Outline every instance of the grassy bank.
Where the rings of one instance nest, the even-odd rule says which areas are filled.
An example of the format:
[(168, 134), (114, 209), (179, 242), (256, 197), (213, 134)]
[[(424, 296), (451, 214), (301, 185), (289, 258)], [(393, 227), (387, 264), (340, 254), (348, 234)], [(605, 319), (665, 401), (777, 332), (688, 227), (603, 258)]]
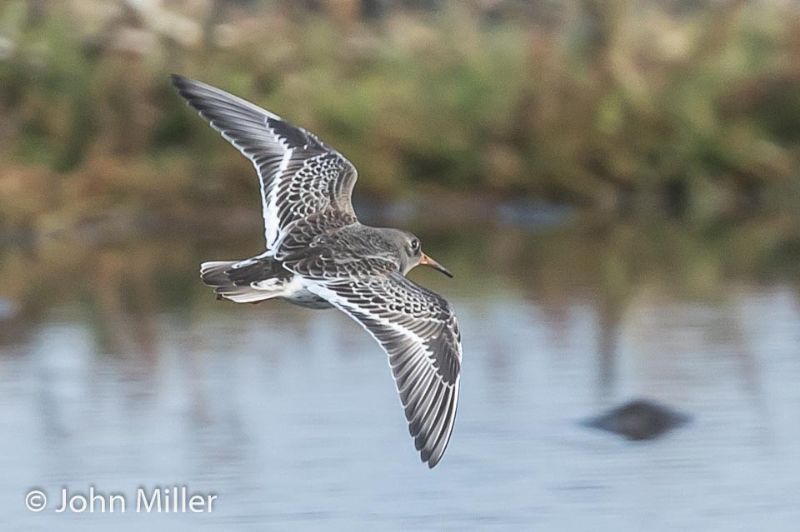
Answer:
[(350, 158), (360, 170), (362, 191), (389, 197), (432, 188), (498, 196), (526, 196), (614, 211), (665, 212), (701, 219), (727, 212), (800, 203), (800, 37), (800, 7), (786, 2), (679, 3), (585, 2), (538, 11), (511, 1), (490, 12), (466, 2), (443, 2), (438, 10), (393, 8), (372, 19), (363, 17), (356, 2), (323, 2), (314, 10), (283, 2), (174, 2), (167, 8), (138, 8), (112, 1), (34, 2), (8, 0), (0, 9), (0, 223), (10, 226), (53, 224), (119, 209), (195, 213), (211, 201), (220, 206), (250, 203), (255, 189), (249, 165), (188, 110), (167, 85), (168, 72), (177, 71), (238, 93), (316, 132)]

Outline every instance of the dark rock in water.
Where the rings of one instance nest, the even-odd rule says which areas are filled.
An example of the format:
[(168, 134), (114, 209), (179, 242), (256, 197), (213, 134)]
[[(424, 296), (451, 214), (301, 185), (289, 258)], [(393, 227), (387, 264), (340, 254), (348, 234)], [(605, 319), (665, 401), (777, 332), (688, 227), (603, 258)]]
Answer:
[(690, 420), (689, 416), (673, 410), (667, 407), (648, 400), (634, 400), (597, 417), (586, 420), (583, 424), (588, 427), (606, 430), (620, 435), (632, 440), (645, 440), (657, 438), (670, 430), (686, 423)]

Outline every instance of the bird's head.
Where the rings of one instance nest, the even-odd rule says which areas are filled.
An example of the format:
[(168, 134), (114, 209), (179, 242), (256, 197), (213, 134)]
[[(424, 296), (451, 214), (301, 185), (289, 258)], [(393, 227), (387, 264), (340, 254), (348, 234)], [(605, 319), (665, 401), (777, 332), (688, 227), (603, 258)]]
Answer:
[(396, 238), (396, 242), (399, 247), (401, 266), (401, 270), (405, 274), (416, 266), (421, 265), (429, 266), (452, 278), (453, 274), (438, 262), (423, 252), (421, 248), (421, 243), (418, 237), (409, 232), (403, 231), (397, 231)]

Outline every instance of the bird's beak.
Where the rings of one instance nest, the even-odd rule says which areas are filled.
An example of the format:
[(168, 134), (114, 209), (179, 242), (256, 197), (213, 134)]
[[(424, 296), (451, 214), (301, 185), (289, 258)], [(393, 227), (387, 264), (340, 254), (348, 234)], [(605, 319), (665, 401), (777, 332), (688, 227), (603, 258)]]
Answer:
[(443, 266), (435, 260), (428, 256), (424, 253), (422, 253), (421, 258), (419, 264), (426, 265), (431, 267), (437, 270), (451, 278), (453, 278), (453, 274)]

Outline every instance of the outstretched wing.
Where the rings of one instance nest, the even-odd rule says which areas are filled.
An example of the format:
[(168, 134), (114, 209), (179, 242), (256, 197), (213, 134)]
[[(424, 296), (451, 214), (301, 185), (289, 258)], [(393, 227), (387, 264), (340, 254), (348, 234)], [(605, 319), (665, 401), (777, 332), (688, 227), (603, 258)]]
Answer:
[(326, 145), (310, 132), (292, 125), (272, 113), (217, 88), (173, 74), (172, 81), (180, 94), (190, 105), (243, 154), (252, 161), (259, 175), (268, 255), (274, 255), (286, 235), (299, 225), (306, 225), (307, 218), (314, 218), (313, 225), (319, 225), (321, 219), (332, 228), (344, 226), (357, 221), (351, 202), (351, 193), (357, 177), (357, 172), (352, 164), (339, 153)]
[(390, 364), (412, 436), (423, 461), (432, 468), (439, 462), (447, 446), (453, 429), (458, 400), (462, 352), (457, 320), (449, 303), (438, 295), (416, 284), (396, 272), (391, 274), (344, 280), (314, 281), (307, 288), (343, 311), (362, 325), (381, 345), (388, 355)]

